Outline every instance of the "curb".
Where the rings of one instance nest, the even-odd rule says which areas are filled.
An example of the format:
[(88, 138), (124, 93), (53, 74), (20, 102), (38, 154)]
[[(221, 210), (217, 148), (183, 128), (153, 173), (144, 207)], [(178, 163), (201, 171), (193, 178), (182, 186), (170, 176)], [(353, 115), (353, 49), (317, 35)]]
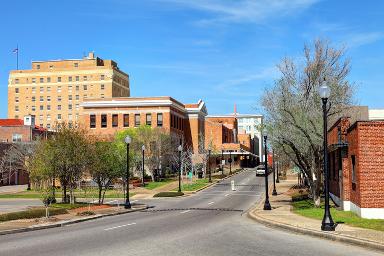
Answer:
[(146, 207), (137, 208), (130, 211), (120, 212), (105, 214), (98, 214), (94, 216), (86, 217), (78, 219), (73, 220), (63, 221), (56, 223), (38, 226), (32, 226), (24, 228), (0, 231), (0, 236), (4, 235), (22, 233), (32, 231), (47, 229), (58, 227), (61, 227), (73, 224), (87, 221), (106, 217), (120, 215), (134, 212), (141, 211), (148, 208), (148, 206), (144, 206)]
[(248, 216), (258, 222), (266, 226), (273, 227), (286, 230), (293, 232), (322, 238), (334, 241), (341, 242), (358, 246), (371, 249), (377, 250), (384, 251), (384, 244), (378, 244), (372, 241), (361, 239), (356, 238), (344, 235), (332, 233), (327, 233), (322, 231), (318, 231), (310, 229), (304, 228), (282, 223), (276, 221), (268, 220), (265, 218), (259, 216), (253, 212), (258, 207), (256, 207), (248, 212)]

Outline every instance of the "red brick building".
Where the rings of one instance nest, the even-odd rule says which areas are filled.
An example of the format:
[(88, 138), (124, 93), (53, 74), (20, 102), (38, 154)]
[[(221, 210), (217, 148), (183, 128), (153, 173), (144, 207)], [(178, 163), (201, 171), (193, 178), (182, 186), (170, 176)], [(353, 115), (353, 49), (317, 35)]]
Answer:
[(350, 122), (350, 118), (342, 117), (328, 130), (329, 152), (330, 182), (330, 189), (332, 198), (346, 211), (352, 211), (364, 218), (371, 218), (384, 219), (384, 121), (368, 121), (370, 120)]

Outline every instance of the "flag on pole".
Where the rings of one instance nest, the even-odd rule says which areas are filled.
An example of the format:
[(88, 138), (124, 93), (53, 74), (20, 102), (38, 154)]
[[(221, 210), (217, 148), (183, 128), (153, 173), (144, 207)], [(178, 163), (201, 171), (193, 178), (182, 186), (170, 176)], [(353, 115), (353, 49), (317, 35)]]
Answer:
[(18, 53), (18, 48), (16, 48), (11, 52), (15, 53)]

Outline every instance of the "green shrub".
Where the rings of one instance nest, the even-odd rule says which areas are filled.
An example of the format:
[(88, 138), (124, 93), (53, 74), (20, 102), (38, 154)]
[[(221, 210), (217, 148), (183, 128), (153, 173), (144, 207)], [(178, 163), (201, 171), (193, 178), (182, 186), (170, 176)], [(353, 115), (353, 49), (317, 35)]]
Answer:
[[(15, 220), (20, 219), (29, 219), (45, 217), (46, 216), (46, 212), (45, 208), (41, 207), (43, 208), (36, 208), (18, 212), (15, 212), (3, 214), (0, 215), (0, 222)], [(58, 208), (49, 208), (49, 216), (51, 216), (68, 213), (66, 209)]]
[(183, 192), (161, 192), (156, 194), (152, 197), (173, 197), (185, 195), (184, 194)]

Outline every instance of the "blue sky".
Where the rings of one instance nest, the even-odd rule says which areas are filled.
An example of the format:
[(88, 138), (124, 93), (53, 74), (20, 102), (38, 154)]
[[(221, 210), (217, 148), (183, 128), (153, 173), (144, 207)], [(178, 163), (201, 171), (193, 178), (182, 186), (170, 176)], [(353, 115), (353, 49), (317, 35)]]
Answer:
[(169, 95), (185, 103), (196, 102), (201, 98), (206, 102), (210, 114), (231, 113), (236, 102), (238, 113), (261, 113), (259, 100), (264, 88), (271, 86), (278, 75), (276, 65), (285, 56), (300, 57), (304, 44), (319, 38), (330, 39), (335, 46), (346, 46), (348, 55), (352, 63), (352, 69), (349, 80), (359, 85), (356, 96), (358, 103), (374, 108), (384, 108), (382, 83), (384, 76), (383, 68), (384, 56), (384, 1), (365, 1), (277, 0), (119, 0), (100, 1), (80, 0), (52, 1), (26, 0), (22, 1), (2, 1), (0, 11), (0, 118), (7, 118), (7, 88), (8, 72), (16, 67), (16, 56), (11, 51), (19, 44), (19, 64), (21, 69), (29, 69), (32, 60), (79, 58), (88, 51), (94, 51), (97, 56), (117, 61), (121, 69), (130, 74), (132, 96), (152, 96)]

